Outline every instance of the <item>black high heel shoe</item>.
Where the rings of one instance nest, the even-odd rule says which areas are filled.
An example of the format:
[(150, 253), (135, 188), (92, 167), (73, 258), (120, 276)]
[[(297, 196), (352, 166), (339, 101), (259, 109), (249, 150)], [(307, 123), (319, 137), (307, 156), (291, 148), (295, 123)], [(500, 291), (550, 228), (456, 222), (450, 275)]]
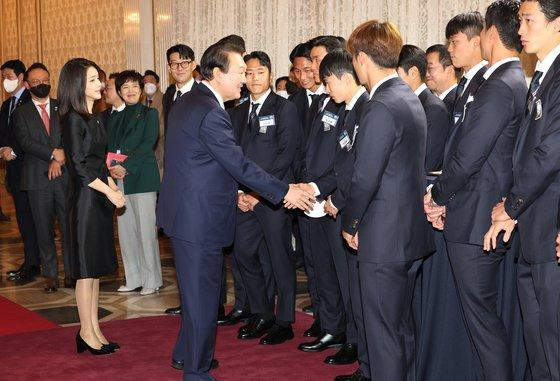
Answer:
[(88, 351), (93, 355), (104, 355), (113, 353), (114, 351), (108, 347), (102, 346), (101, 349), (95, 349), (88, 345), (83, 339), (80, 335), (80, 331), (78, 331), (75, 338), (76, 342), (76, 345), (77, 353), (81, 353), (87, 350)]
[(105, 347), (110, 349), (114, 351), (120, 349), (120, 345), (117, 343), (108, 341), (110, 342), (107, 344), (102, 344), (102, 347)]

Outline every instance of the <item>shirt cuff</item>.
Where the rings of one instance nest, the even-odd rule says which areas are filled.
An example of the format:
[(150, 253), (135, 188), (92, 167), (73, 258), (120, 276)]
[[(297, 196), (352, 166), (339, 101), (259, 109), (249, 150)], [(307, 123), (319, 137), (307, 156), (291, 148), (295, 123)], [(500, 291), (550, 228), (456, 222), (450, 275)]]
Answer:
[(17, 156), (13, 150), (11, 150), (11, 154), (13, 157), (17, 157)]
[(314, 196), (317, 196), (321, 194), (321, 193), (318, 187), (314, 182), (310, 182), (309, 185), (311, 185), (313, 187), (314, 191), (315, 191)]

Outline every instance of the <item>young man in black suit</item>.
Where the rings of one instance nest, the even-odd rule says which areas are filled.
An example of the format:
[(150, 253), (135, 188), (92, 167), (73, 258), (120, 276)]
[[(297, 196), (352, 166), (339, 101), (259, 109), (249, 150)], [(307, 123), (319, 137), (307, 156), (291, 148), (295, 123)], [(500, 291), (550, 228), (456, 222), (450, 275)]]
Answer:
[[(354, 146), (358, 137), (359, 125), (359, 120), (362, 108), (369, 98), (365, 88), (360, 85), (352, 64), (352, 56), (345, 50), (337, 50), (325, 56), (320, 65), (320, 74), (328, 94), (336, 103), (345, 104), (343, 117), (337, 122), (337, 143), (335, 160), (332, 171), (328, 176), (331, 189), (334, 189), (327, 198), (324, 208), (325, 212), (336, 219), (339, 213), (344, 213), (344, 209), (353, 171), (355, 155)], [(345, 245), (346, 264), (348, 268), (347, 284), (339, 287), (348, 289), (349, 300), (344, 300), (347, 325), (346, 331), (347, 339), (346, 343), (336, 354), (329, 356), (325, 359), (326, 363), (335, 365), (352, 363), (359, 359), (360, 366), (356, 374), (369, 378), (369, 369), (363, 324), (361, 297), (359, 286), (359, 278), (356, 252)], [(340, 376), (336, 379), (344, 379), (351, 376)]]
[(525, 104), (526, 82), (519, 56), (522, 47), (517, 34), (519, 22), (516, 16), (519, 8), (519, 3), (513, 0), (498, 0), (488, 7), (485, 17), (485, 23), (480, 36), (482, 56), (489, 61), (489, 68), (483, 76), (484, 80), (476, 92), (469, 95), (462, 118), (455, 127), (457, 131), (449, 140), (442, 174), (435, 182), (426, 196), (426, 211), (431, 222), (444, 227), (444, 235), (468, 334), (471, 342), (472, 354), (477, 379), (500, 380), (513, 380), (512, 354), (506, 328), (498, 312), (498, 295), (500, 288), (500, 267), (508, 248), (503, 245), (490, 253), (483, 251), (483, 237), (491, 223), (489, 216), (493, 206), (505, 196), (512, 182), (512, 155)]
[(460, 73), (460, 69), (454, 68), (447, 46), (441, 44), (437, 44), (429, 47), (426, 51), (427, 67), (425, 82), (428, 88), (443, 101), (446, 107), (450, 116), (452, 113), (456, 97), (457, 79)]
[(502, 240), (507, 241), (517, 222), (521, 247), (521, 254), (518, 262), (517, 277), (518, 294), (523, 318), (524, 337), (530, 364), (532, 379), (560, 380), (559, 357), (560, 330), (558, 325), (560, 300), (560, 270), (555, 248), (558, 232), (560, 168), (560, 63), (560, 2), (551, 0), (522, 1), (518, 14), (520, 21), (519, 36), (526, 52), (536, 54), (538, 61), (522, 111), (523, 119), (513, 155), (513, 185), (503, 195), (507, 197), (492, 210), (492, 226), (485, 237), (485, 248), (489, 250), (498, 245), (497, 235), (503, 230), (507, 230)]
[[(365, 335), (367, 345), (371, 380), (400, 380), (413, 379), (415, 364), (414, 335), (411, 307), (415, 279), (423, 258), (434, 250), (431, 234), (423, 216), (422, 198), (425, 187), (424, 161), (425, 157), (427, 127), (421, 103), (412, 91), (397, 75), (396, 69), (402, 44), (401, 34), (393, 23), (371, 20), (359, 26), (352, 33), (347, 43), (359, 81), (370, 89), (369, 100), (362, 108), (359, 133), (355, 148), (355, 163), (350, 188), (342, 217), (342, 234), (349, 246), (358, 251), (359, 272)], [(363, 375), (351, 379), (368, 380)]]
[(425, 168), (426, 172), (440, 171), (443, 160), (443, 154), (449, 126), (448, 113), (444, 103), (428, 89), (425, 81), (427, 69), (427, 61), (425, 52), (413, 45), (404, 45), (400, 53), (397, 71), (399, 75), (411, 88), (420, 99), (426, 115), (428, 129)]
[(58, 260), (54, 236), (55, 215), (58, 222), (62, 245), (62, 254), (65, 271), (65, 286), (71, 286), (73, 282), (66, 276), (70, 273), (69, 266), (70, 247), (66, 231), (67, 222), (66, 213), (66, 189), (68, 181), (67, 175), (64, 169), (65, 159), (64, 151), (61, 147), (61, 132), (57, 101), (49, 97), (50, 87), (50, 75), (46, 67), (40, 63), (35, 63), (29, 67), (25, 74), (24, 79), (26, 87), (31, 92), (31, 100), (20, 107), (13, 113), (13, 127), (17, 141), (22, 149), (26, 153), (23, 162), (21, 189), (27, 191), (31, 210), (33, 216), (42, 264), (43, 274), (47, 279), (45, 292), (56, 292), (58, 287)]
[[(279, 344), (294, 337), (291, 325), (295, 319), (295, 271), (291, 245), (291, 215), (282, 207), (273, 205), (262, 199), (252, 190), (240, 184), (238, 199), (237, 224), (233, 253), (246, 289), (251, 313), (255, 315), (248, 324), (239, 329), (238, 339), (255, 339), (267, 334), (260, 340), (261, 344), (270, 345)], [(260, 51), (255, 51), (245, 56), (247, 85), (250, 95), (249, 100), (234, 108), (231, 112), (232, 123), (238, 144), (242, 147), (244, 154), (264, 169), (282, 181), (290, 183), (294, 181), (292, 166), (295, 157), (299, 127), (299, 122), (295, 105), (271, 91), (271, 63), (268, 55)], [(278, 292), (278, 303), (275, 315), (274, 284), (270, 291), (267, 278), (272, 276)]]
[(0, 157), (7, 162), (6, 181), (9, 192), (13, 197), (18, 225), (24, 244), (24, 251), (25, 261), (19, 269), (7, 272), (11, 280), (24, 281), (32, 280), (40, 272), (40, 257), (35, 230), (35, 226), (29, 203), (27, 192), (20, 188), (23, 166), (24, 152), (19, 145), (15, 137), (13, 126), (13, 114), (16, 109), (30, 100), (30, 94), (24, 85), (25, 65), (19, 60), (11, 60), (5, 62), (1, 67), (4, 89), (11, 94), (10, 98), (3, 102), (0, 111)]

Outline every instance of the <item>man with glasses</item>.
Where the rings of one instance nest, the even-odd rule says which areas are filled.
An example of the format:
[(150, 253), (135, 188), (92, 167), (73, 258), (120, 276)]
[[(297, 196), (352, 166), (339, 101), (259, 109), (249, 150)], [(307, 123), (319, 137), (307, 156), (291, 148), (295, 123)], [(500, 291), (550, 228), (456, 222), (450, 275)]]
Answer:
[(430, 47), (426, 50), (427, 66), (427, 70), (425, 80), (427, 87), (444, 102), (450, 115), (452, 112), (456, 97), (457, 79), (461, 70), (453, 66), (449, 52), (446, 46), (442, 44), (437, 44)]
[[(65, 274), (70, 274), (68, 267), (70, 250), (68, 239), (65, 234), (66, 230), (66, 223), (65, 202), (68, 179), (64, 169), (65, 155), (61, 145), (61, 129), (57, 109), (57, 101), (49, 97), (51, 87), (48, 69), (41, 63), (35, 63), (29, 67), (24, 76), (25, 87), (30, 91), (31, 101), (24, 104), (13, 113), (13, 128), (17, 141), (24, 153), (21, 189), (27, 191), (30, 206), (34, 221), (39, 251), (43, 267), (43, 274), (47, 281), (44, 291), (49, 293), (58, 291), (58, 261), (54, 236), (54, 224), (56, 215), (61, 232), (62, 250)], [(65, 278), (65, 285), (72, 286), (72, 282), (69, 278)]]

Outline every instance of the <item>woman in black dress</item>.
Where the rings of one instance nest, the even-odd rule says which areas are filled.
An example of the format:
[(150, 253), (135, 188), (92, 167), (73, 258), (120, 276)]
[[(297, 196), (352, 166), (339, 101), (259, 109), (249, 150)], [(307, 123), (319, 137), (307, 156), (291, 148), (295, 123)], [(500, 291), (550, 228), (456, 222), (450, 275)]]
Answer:
[(101, 97), (101, 84), (99, 80), (97, 65), (93, 62), (80, 57), (67, 62), (61, 70), (58, 90), (59, 110), (61, 119), (63, 147), (66, 155), (66, 165), (69, 175), (69, 182), (67, 192), (67, 213), (71, 251), (71, 276), (76, 280), (76, 299), (81, 326), (76, 336), (77, 353), (87, 350), (93, 354), (99, 355), (112, 353), (119, 348), (118, 344), (109, 342), (101, 332), (98, 319), (99, 277), (117, 272), (117, 262), (114, 242), (113, 205), (121, 208), (126, 200), (110, 176), (105, 163), (106, 145), (106, 137), (105, 130), (98, 116), (92, 114), (94, 101)]

